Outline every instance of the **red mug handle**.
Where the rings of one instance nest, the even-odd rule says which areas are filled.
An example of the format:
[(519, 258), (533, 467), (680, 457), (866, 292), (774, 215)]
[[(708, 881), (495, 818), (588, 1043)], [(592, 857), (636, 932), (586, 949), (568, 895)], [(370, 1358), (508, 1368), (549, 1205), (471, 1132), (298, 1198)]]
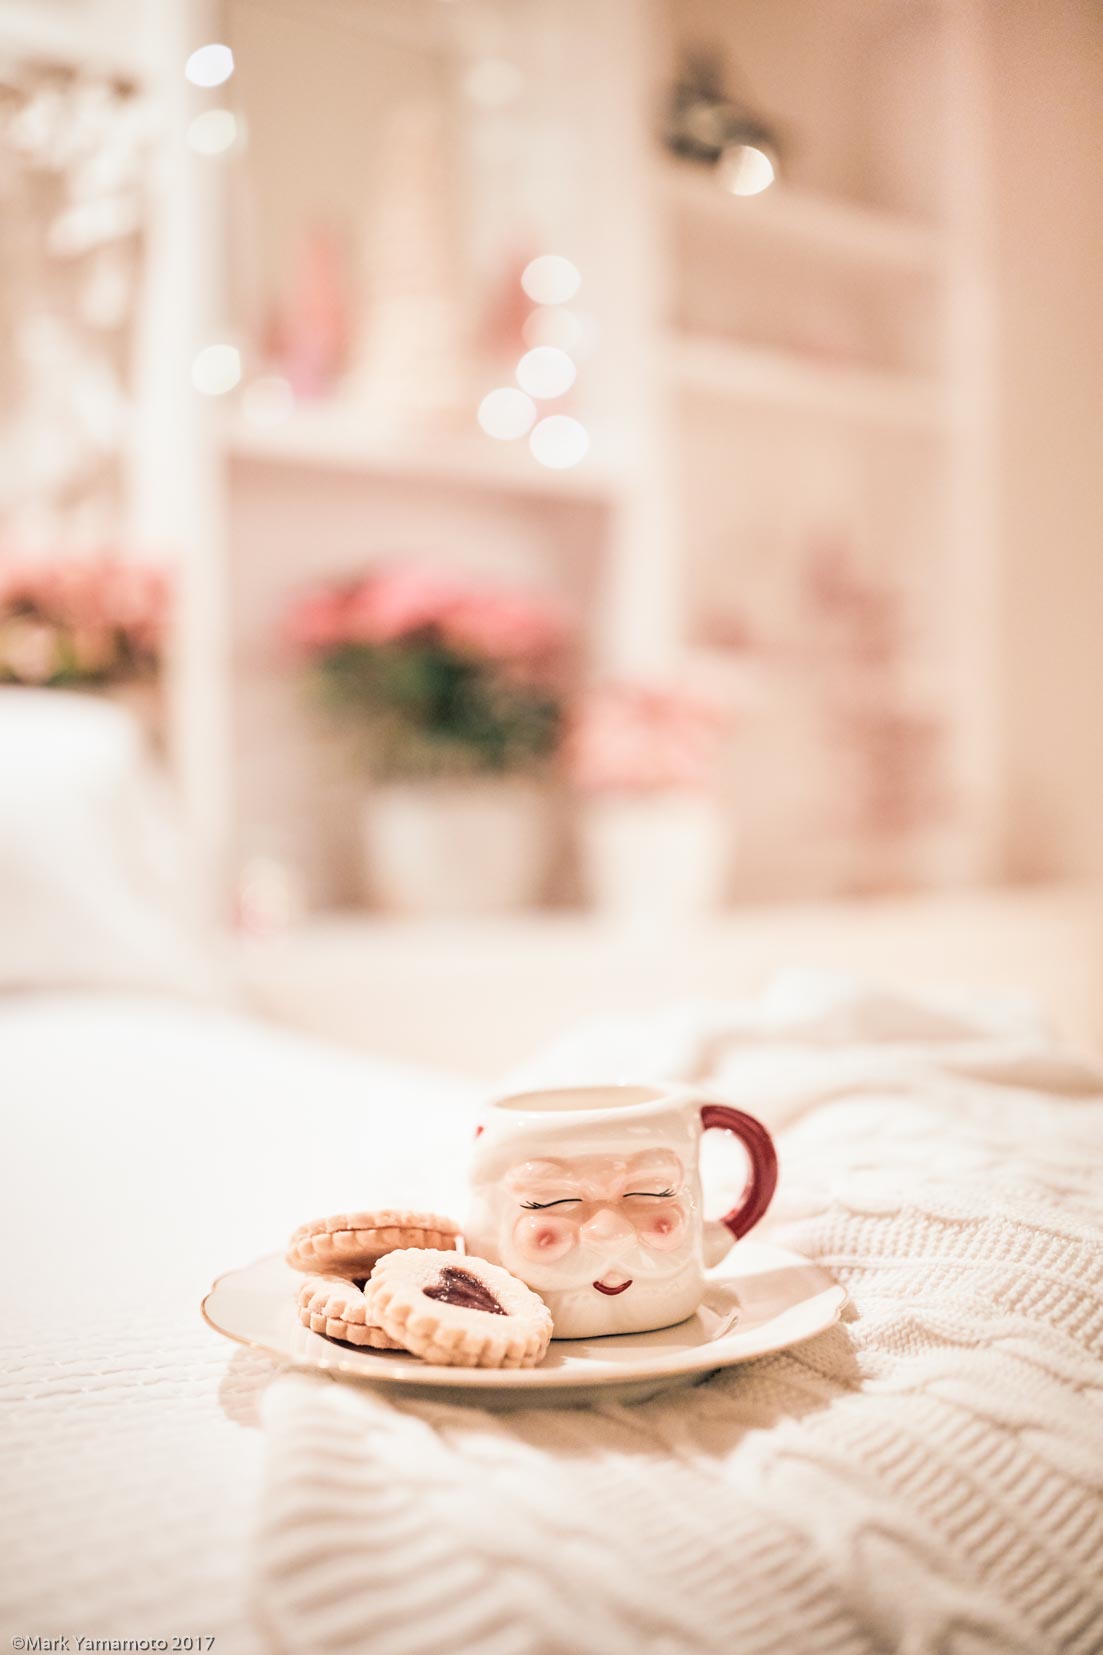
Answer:
[(750, 1163), (750, 1177), (739, 1203), (719, 1220), (737, 1240), (753, 1228), (766, 1212), (776, 1188), (778, 1172), (776, 1148), (766, 1128), (754, 1117), (728, 1105), (709, 1103), (700, 1108), (703, 1130), (718, 1129), (730, 1132), (738, 1137), (746, 1150)]

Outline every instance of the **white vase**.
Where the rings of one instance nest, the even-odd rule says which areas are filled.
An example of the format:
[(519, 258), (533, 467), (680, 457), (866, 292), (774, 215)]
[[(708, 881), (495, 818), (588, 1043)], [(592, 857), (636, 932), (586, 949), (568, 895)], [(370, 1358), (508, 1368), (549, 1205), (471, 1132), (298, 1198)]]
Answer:
[(530, 905), (539, 898), (549, 856), (548, 802), (544, 791), (534, 783), (513, 779), (481, 779), (461, 782), (394, 783), (376, 787), (365, 802), (362, 817), (362, 844), (369, 895), (386, 911), (421, 917), (494, 914)]
[(723, 901), (730, 851), (730, 828), (710, 795), (674, 791), (639, 796), (613, 795), (588, 799), (583, 806), (580, 825), (581, 872), (586, 893), (597, 911), (618, 921), (647, 926), (702, 918), (717, 909)]
[(159, 681), (141, 680), (116, 684), (83, 692), (94, 694), (122, 709), (138, 728), (147, 747), (158, 753), (163, 751), (166, 739), (164, 695)]

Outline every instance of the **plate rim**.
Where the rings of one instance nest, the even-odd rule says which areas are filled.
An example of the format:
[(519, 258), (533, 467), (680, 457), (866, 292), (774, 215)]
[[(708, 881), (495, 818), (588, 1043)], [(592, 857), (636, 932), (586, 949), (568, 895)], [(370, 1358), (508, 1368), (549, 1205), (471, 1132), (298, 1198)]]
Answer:
[[(218, 1335), (245, 1348), (260, 1352), (293, 1371), (315, 1372), (360, 1382), (433, 1389), (511, 1390), (580, 1390), (633, 1385), (685, 1375), (706, 1375), (802, 1344), (837, 1324), (849, 1299), (848, 1291), (819, 1262), (770, 1242), (762, 1241), (755, 1244), (775, 1255), (778, 1265), (803, 1267), (823, 1272), (827, 1283), (814, 1297), (831, 1297), (830, 1312), (818, 1327), (796, 1338), (780, 1336), (744, 1355), (730, 1355), (716, 1362), (713, 1346), (701, 1345), (673, 1353), (665, 1363), (657, 1355), (638, 1367), (583, 1375), (572, 1370), (467, 1368), (423, 1363), (415, 1370), (396, 1371), (393, 1356), (366, 1351), (362, 1354), (374, 1362), (371, 1368), (354, 1365), (342, 1357), (323, 1354), (308, 1358), (229, 1331), (208, 1314), (208, 1306), (222, 1282), (274, 1261), (283, 1261), (283, 1253), (272, 1251), (245, 1265), (225, 1270), (215, 1277), (199, 1305), (202, 1320)], [(713, 1344), (722, 1346), (729, 1333)]]

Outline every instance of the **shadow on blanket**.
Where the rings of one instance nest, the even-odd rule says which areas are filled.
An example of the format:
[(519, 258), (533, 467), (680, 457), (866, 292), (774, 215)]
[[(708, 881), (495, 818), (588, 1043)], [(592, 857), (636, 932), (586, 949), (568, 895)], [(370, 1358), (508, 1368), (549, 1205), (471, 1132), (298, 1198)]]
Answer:
[[(836, 1325), (791, 1352), (776, 1353), (719, 1373), (695, 1389), (723, 1387), (731, 1395), (733, 1414), (724, 1409), (718, 1416), (739, 1428), (764, 1428), (782, 1418), (796, 1418), (830, 1404), (834, 1395), (859, 1387), (859, 1369), (845, 1329)], [(219, 1387), (219, 1403), (228, 1421), (246, 1428), (259, 1428), (262, 1397), (272, 1382), (288, 1371), (278, 1363), (252, 1351), (240, 1348), (232, 1355)], [(433, 1403), (389, 1396), (385, 1400), (415, 1410), (427, 1419), (446, 1416), (450, 1421), (472, 1412), (474, 1404)], [(587, 1405), (585, 1411), (630, 1422), (631, 1415), (639, 1415), (646, 1429), (648, 1413), (665, 1399), (661, 1397), (629, 1405), (615, 1403)], [(779, 1385), (769, 1387), (770, 1406), (764, 1406), (764, 1393), (756, 1388), (750, 1408), (742, 1378), (775, 1372)], [(511, 1410), (511, 1421), (522, 1424), (528, 1418), (543, 1421), (546, 1409)], [(622, 1446), (630, 1450), (646, 1446), (628, 1436)], [(734, 1442), (730, 1435), (718, 1448), (725, 1452)], [(825, 1390), (825, 1380), (835, 1389)]]

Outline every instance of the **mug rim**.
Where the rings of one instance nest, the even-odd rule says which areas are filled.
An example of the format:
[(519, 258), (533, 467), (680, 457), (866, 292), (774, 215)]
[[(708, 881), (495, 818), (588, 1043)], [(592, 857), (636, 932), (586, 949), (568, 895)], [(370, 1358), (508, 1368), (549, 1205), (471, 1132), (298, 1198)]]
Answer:
[[(557, 1120), (608, 1119), (627, 1114), (654, 1113), (685, 1103), (692, 1094), (684, 1085), (651, 1081), (630, 1081), (620, 1080), (545, 1086), (502, 1094), (489, 1100), (487, 1108), (503, 1119), (550, 1122)], [(562, 1104), (534, 1108), (528, 1100), (600, 1093), (622, 1093), (621, 1099), (575, 1107)], [(629, 1100), (627, 1093), (644, 1094)]]

